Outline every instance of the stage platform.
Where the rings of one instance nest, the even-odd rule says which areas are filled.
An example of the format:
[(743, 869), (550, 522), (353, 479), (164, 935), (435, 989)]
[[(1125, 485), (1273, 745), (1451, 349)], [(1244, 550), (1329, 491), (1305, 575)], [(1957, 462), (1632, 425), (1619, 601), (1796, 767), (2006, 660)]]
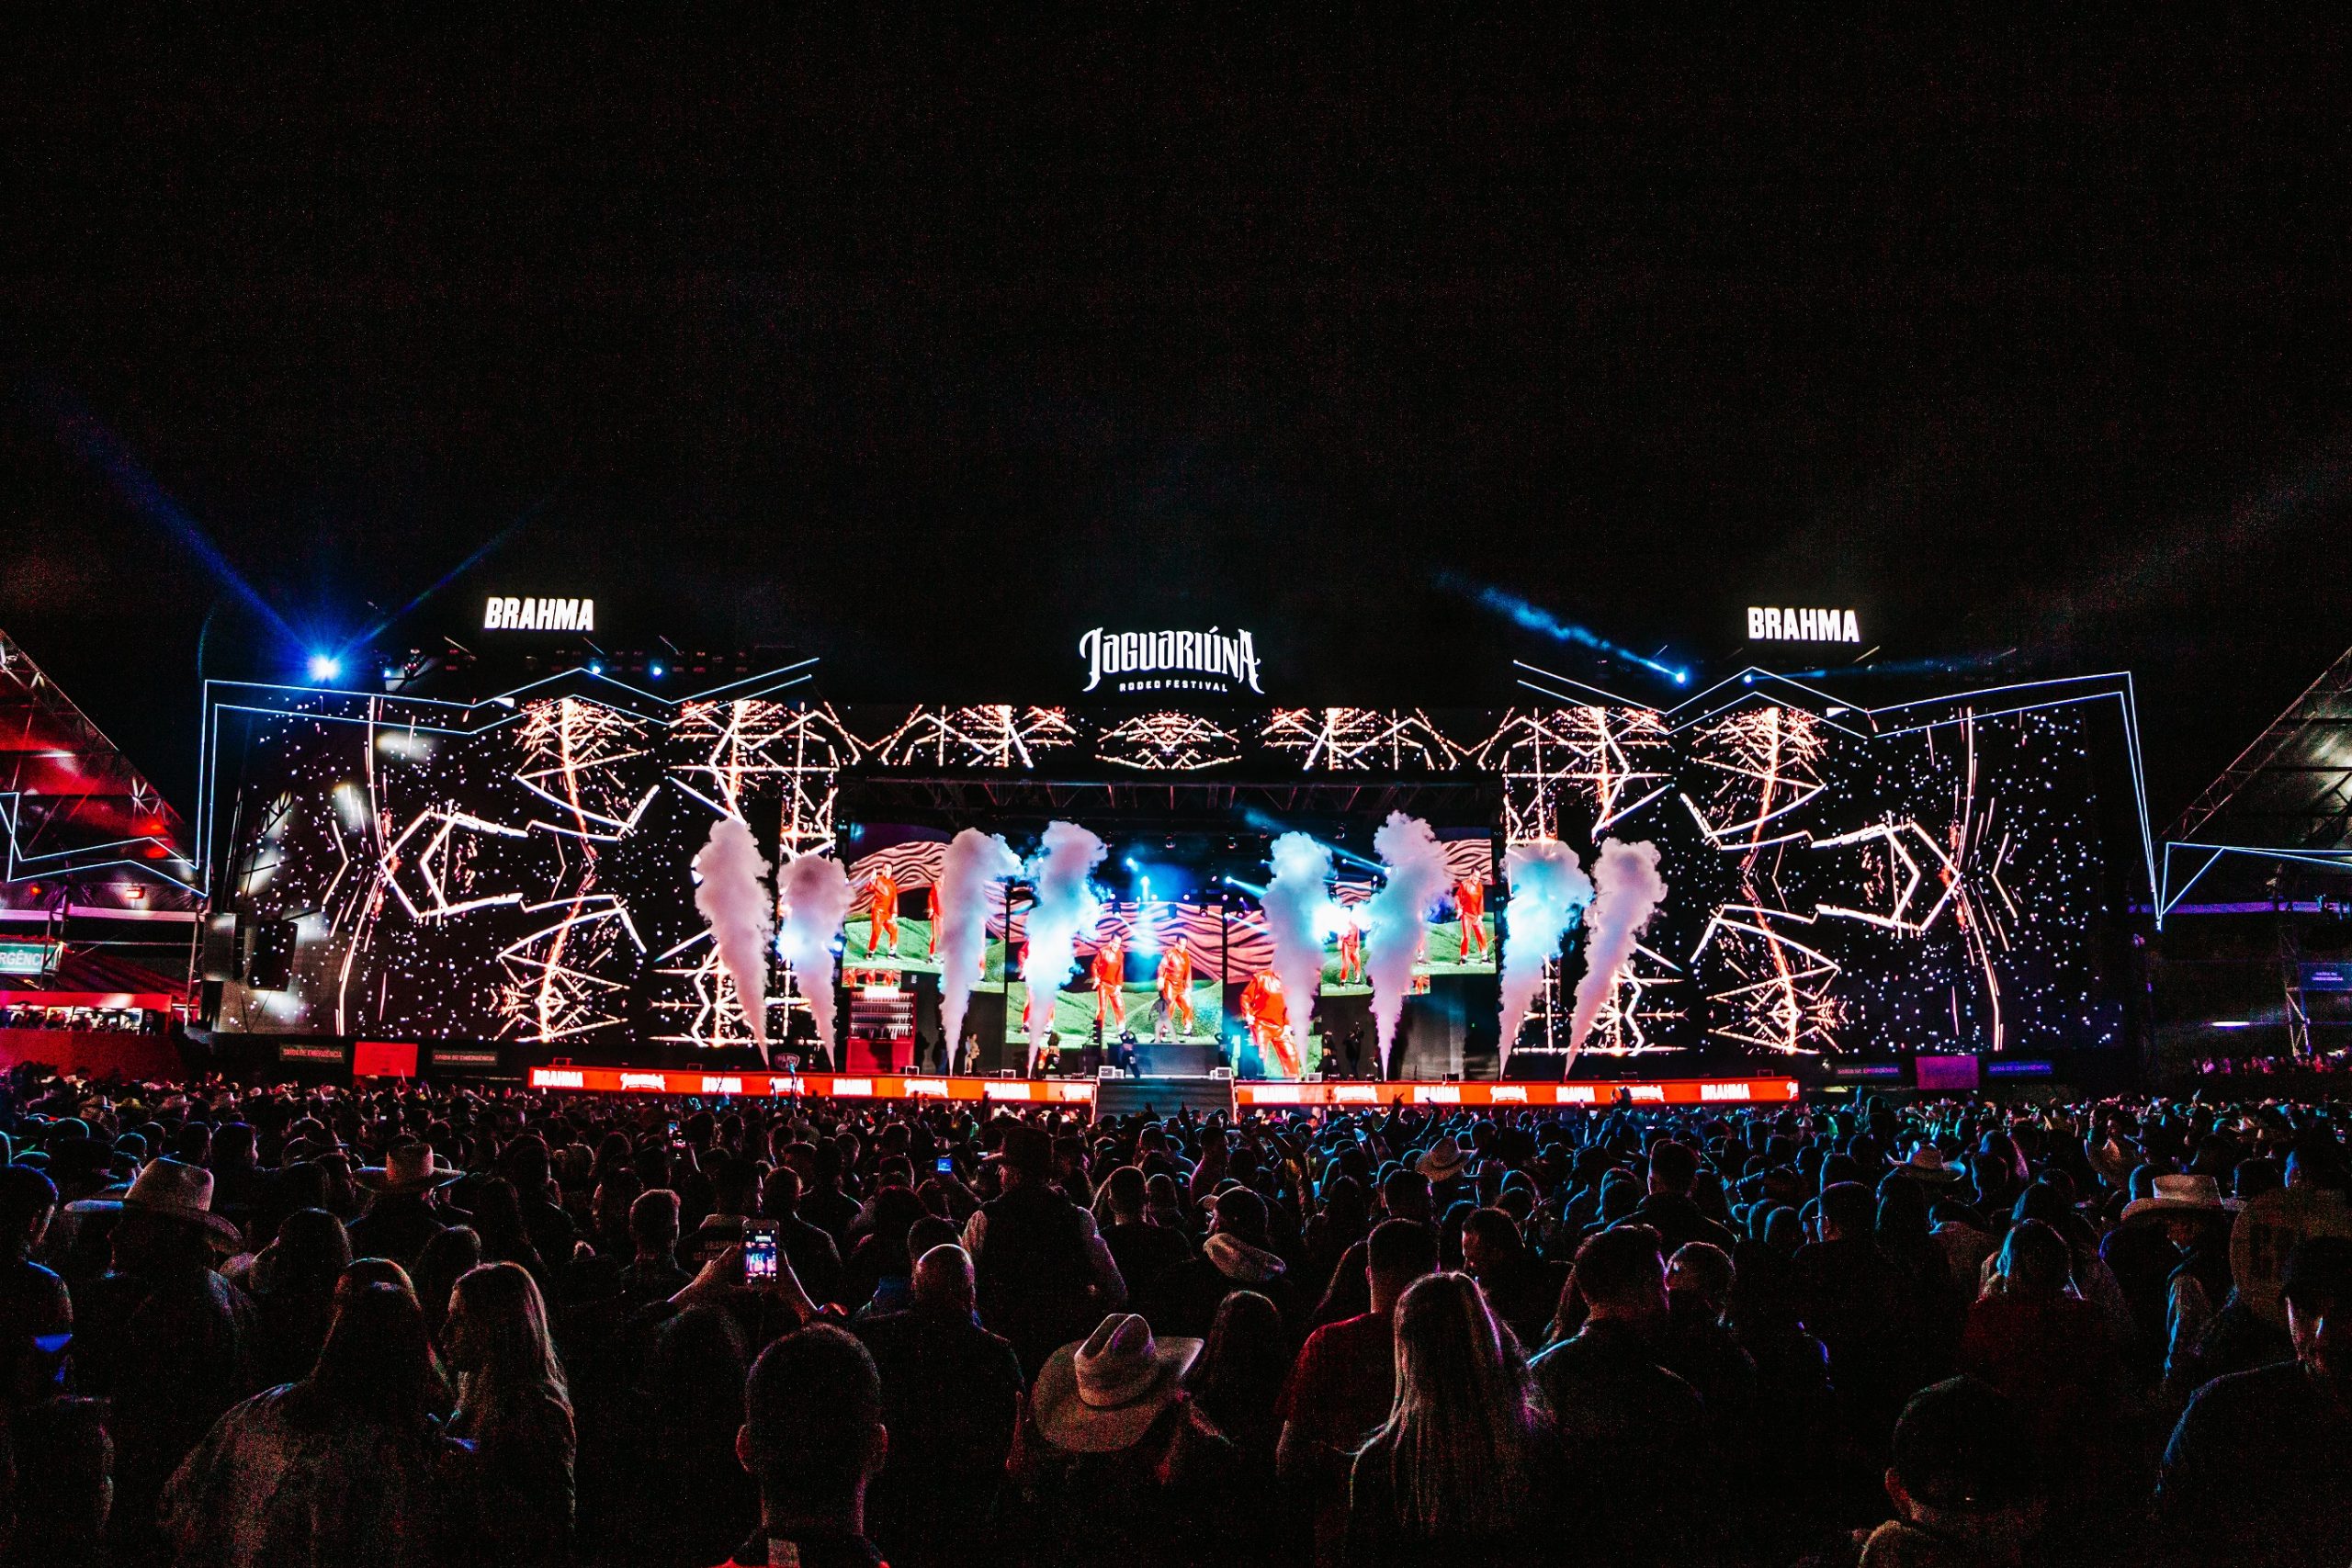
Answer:
[(887, 1074), (785, 1074), (553, 1066), (530, 1068), (527, 1082), (537, 1089), (598, 1093), (641, 1093), (707, 1098), (792, 1096), (852, 1100), (904, 1100), (1091, 1107), (1097, 1114), (1126, 1114), (1150, 1104), (1166, 1114), (1183, 1105), (1204, 1110), (1360, 1110), (1396, 1106), (1611, 1109), (1622, 1102), (1634, 1106), (1792, 1104), (1802, 1096), (1798, 1080), (1783, 1077), (1553, 1083), (1348, 1080), (1272, 1081), (1188, 1077), (1031, 1079)]

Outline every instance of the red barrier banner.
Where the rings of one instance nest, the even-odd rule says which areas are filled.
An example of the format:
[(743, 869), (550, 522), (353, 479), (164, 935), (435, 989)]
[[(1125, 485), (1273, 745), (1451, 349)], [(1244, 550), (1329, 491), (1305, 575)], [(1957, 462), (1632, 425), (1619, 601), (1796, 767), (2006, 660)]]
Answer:
[[(1800, 1100), (1800, 1085), (1792, 1077), (1578, 1083), (1340, 1081), (1244, 1081), (1232, 1084), (1237, 1109), (1370, 1109), (1394, 1107), (1566, 1108), (1605, 1111), (1619, 1105), (1782, 1105)], [(554, 1066), (529, 1069), (530, 1087), (548, 1089), (713, 1097), (805, 1096), (814, 1098), (937, 1100), (1022, 1104), (1086, 1104), (1094, 1101), (1097, 1084), (1086, 1079), (1015, 1079), (887, 1074), (859, 1075), (737, 1073)]]

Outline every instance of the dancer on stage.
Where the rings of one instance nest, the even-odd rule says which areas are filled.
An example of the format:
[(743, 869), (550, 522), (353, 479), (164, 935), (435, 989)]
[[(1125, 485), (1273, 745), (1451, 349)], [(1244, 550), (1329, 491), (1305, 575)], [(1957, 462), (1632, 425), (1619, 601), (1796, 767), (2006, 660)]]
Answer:
[(1187, 940), (1180, 935), (1171, 946), (1163, 953), (1158, 968), (1157, 984), (1159, 1002), (1155, 1038), (1167, 1038), (1167, 1029), (1172, 1025), (1177, 1039), (1191, 1036), (1197, 1021), (1190, 996), (1194, 961)]
[(868, 880), (867, 910), (869, 924), (867, 953), (871, 956), (885, 952), (884, 939), (887, 932), (888, 951), (892, 956), (898, 954), (900, 938), (899, 920), (899, 885), (887, 868), (877, 868)]
[(935, 962), (938, 954), (938, 935), (942, 919), (942, 909), (940, 884), (936, 876), (927, 886), (927, 914), (928, 929), (925, 958)]
[(1490, 941), (1483, 923), (1486, 902), (1486, 884), (1482, 877), (1475, 875), (1457, 881), (1453, 892), (1460, 924), (1461, 935), (1458, 962), (1468, 963), (1475, 944), (1480, 958), (1491, 957)]
[(1363, 931), (1351, 912), (1338, 935), (1338, 972), (1333, 984), (1338, 985), (1363, 984), (1366, 976), (1363, 949)]
[(1124, 993), (1125, 948), (1124, 938), (1114, 936), (1099, 944), (1091, 962), (1091, 976), (1098, 1003), (1098, 1022), (1102, 1032), (1125, 1027), (1125, 1007)]
[(1245, 987), (1239, 1002), (1242, 1017), (1250, 1038), (1269, 1065), (1271, 1077), (1299, 1077), (1301, 1069), (1290, 1048), (1286, 998), (1280, 978), (1269, 969), (1254, 975)]

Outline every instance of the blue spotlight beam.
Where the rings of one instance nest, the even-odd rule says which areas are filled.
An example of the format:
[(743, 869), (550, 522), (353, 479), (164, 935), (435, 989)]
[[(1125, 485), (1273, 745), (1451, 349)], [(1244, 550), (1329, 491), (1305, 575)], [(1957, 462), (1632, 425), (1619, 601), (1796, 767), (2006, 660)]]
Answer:
[(145, 520), (164, 530), (195, 556), (202, 566), (277, 630), (288, 642), (299, 645), (303, 640), (277, 611), (242, 576), (200, 525), (163, 487), (111, 430), (62, 389), (36, 382), (26, 390), (30, 404), (52, 422), (58, 438), (85, 461), (100, 470), (118, 495)]
[(1584, 626), (1561, 620), (1546, 609), (1495, 585), (1476, 583), (1451, 572), (1440, 573), (1439, 583), (1525, 628), (1542, 633), (1556, 641), (1584, 647), (1610, 658), (1642, 668), (1676, 685), (1688, 685), (1690, 671), (1640, 654)]

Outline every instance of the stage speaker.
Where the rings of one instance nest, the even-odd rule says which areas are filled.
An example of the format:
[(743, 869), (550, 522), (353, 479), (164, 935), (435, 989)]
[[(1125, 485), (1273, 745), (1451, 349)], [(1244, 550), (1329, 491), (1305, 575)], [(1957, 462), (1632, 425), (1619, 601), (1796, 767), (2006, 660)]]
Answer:
[(235, 982), (242, 978), (243, 953), (243, 931), (239, 917), (232, 913), (209, 914), (206, 919), (201, 953), (201, 980), (213, 983)]
[(266, 991), (283, 991), (290, 987), (296, 945), (296, 923), (288, 919), (258, 922), (254, 929), (250, 956), (246, 965), (245, 983), (251, 988)]

